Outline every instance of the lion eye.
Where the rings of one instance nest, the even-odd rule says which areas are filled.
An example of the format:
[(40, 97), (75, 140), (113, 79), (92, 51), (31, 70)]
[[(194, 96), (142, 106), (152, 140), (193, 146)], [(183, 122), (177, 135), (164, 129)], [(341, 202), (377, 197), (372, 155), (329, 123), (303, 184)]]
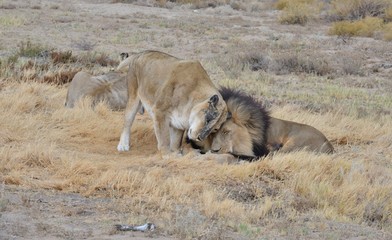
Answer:
[(216, 128), (212, 130), (211, 133), (215, 133), (218, 132), (219, 129)]
[(227, 130), (226, 130), (222, 133), (225, 135), (227, 135), (231, 132)]

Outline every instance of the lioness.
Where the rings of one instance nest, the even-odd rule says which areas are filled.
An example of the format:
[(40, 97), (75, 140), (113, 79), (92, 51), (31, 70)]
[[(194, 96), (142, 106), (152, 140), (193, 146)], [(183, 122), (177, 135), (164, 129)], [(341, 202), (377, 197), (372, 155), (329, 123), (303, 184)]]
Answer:
[(93, 76), (90, 74), (83, 71), (79, 71), (73, 78), (68, 88), (68, 90), (65, 105), (66, 107), (73, 108), (76, 102), (80, 99), (88, 96), (92, 98), (94, 104), (100, 101), (106, 101), (111, 109), (120, 110), (125, 108), (127, 101), (127, 83), (125, 78), (125, 74), (117, 72), (110, 72), (106, 74), (98, 76)]
[(226, 120), (227, 110), (226, 104), (221, 95), (210, 79), (200, 62), (196, 61), (182, 60), (164, 53), (155, 51), (147, 51), (132, 55), (119, 64), (117, 69), (120, 71), (128, 68), (127, 80), (128, 84), (128, 101), (125, 113), (124, 127), (120, 139), (118, 146), (119, 151), (129, 151), (130, 130), (137, 111), (142, 105), (152, 117), (154, 124), (154, 129), (158, 144), (158, 150), (162, 152), (174, 151), (179, 150), (184, 132), (188, 128), (187, 134), (188, 138), (195, 141), (201, 141), (205, 140), (212, 130), (220, 127), (222, 123)]

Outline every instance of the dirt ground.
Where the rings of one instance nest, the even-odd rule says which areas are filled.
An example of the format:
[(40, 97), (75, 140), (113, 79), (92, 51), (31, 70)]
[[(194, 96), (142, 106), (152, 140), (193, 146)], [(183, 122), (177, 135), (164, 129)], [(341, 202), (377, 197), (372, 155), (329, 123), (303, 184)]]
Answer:
[[(146, 232), (122, 232), (115, 229), (114, 224), (133, 224), (128, 222), (129, 216), (124, 210), (126, 206), (123, 201), (110, 198), (86, 198), (78, 194), (66, 193), (49, 190), (35, 190), (5, 185), (1, 185), (0, 200), (0, 239), (12, 239), (126, 239), (156, 239), (160, 240), (173, 239), (179, 239), (169, 235), (164, 229), (160, 229), (158, 225), (154, 231)], [(276, 227), (281, 225), (282, 231), (286, 232), (286, 237), (280, 237), (276, 230), (272, 230), (265, 226), (265, 239), (373, 239), (391, 239), (392, 235), (376, 229), (355, 224), (334, 222), (311, 216), (304, 216), (301, 220), (296, 222), (285, 221), (270, 223)], [(229, 230), (220, 236), (224, 239), (249, 239), (235, 232)], [(295, 231), (302, 230), (305, 236), (290, 235), (290, 231)], [(145, 223), (135, 223), (140, 225)]]
[[(328, 38), (325, 34), (327, 27), (322, 24), (310, 24), (306, 26), (281, 25), (276, 23), (278, 12), (270, 8), (270, 1), (257, 4), (259, 11), (250, 11), (236, 10), (227, 5), (214, 8), (195, 9), (186, 5), (167, 8), (153, 7), (153, 1), (138, 1), (134, 4), (114, 4), (109, 1), (79, 0), (81, 1), (49, 0), (12, 1), (2, 0), (0, 4), (0, 23), (7, 27), (0, 26), (0, 56), (5, 57), (13, 54), (21, 39), (27, 39), (45, 44), (49, 47), (81, 53), (92, 50), (99, 52), (105, 52), (116, 58), (119, 53), (151, 49), (161, 50), (182, 58), (199, 59), (208, 63), (210, 59), (216, 59), (230, 52), (230, 47), (241, 41), (253, 41), (284, 38), (289, 40), (303, 38), (310, 42), (316, 39), (319, 43)], [(85, 197), (77, 193), (66, 193), (61, 191), (0, 184), (0, 239), (162, 239), (176, 239), (171, 232), (161, 228), (158, 221), (156, 231), (143, 233), (139, 232), (120, 232), (115, 230), (114, 224), (144, 224), (146, 220), (128, 216), (130, 211), (124, 211), (128, 200), (111, 198)], [(331, 221), (324, 218), (304, 214), (299, 221), (294, 222), (289, 219), (273, 221), (259, 228), (265, 239), (392, 239), (392, 234), (379, 229), (361, 224)], [(380, 52), (370, 52), (367, 69), (372, 69), (384, 62), (386, 54), (391, 58), (382, 46), (375, 46)], [(219, 236), (224, 239), (245, 239), (252, 238), (251, 234), (242, 234), (227, 228)], [(215, 80), (224, 75), (207, 63), (206, 67)], [(385, 67), (376, 72), (380, 78), (387, 78), (391, 72), (390, 68)], [(392, 86), (390, 82), (379, 82), (386, 90), (381, 94), (387, 94), (388, 89)], [(341, 39), (333, 38), (330, 42), (331, 46), (341, 46)], [(374, 39), (364, 39), (356, 45), (375, 43)], [(362, 85), (361, 78), (357, 78), (354, 82), (346, 84)], [(107, 68), (89, 70), (95, 72), (105, 72)], [(281, 101), (277, 95), (270, 103), (277, 103)], [(281, 82), (278, 88), (282, 90), (287, 82)], [(289, 234), (295, 228), (295, 235)], [(329, 79), (332, 83), (337, 79)], [(301, 78), (294, 81), (302, 82)]]
[(104, 199), (98, 198), (85, 198), (78, 194), (67, 194), (54, 191), (34, 190), (1, 185), (0, 220), (0, 238), (3, 239), (148, 239), (152, 238), (159, 239), (172, 239), (174, 238), (164, 236), (164, 231), (157, 229), (153, 232), (144, 233), (140, 232), (125, 232), (117, 231), (113, 225), (123, 223), (127, 220), (127, 216), (115, 200), (108, 198)]

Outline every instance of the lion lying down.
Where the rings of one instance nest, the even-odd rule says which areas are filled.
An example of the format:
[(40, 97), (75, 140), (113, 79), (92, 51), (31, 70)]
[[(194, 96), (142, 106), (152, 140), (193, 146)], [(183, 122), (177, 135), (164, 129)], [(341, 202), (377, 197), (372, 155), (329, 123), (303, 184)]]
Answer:
[(201, 142), (190, 141), (193, 147), (199, 149), (203, 152), (211, 151), (217, 153), (229, 153), (240, 158), (247, 160), (251, 160), (258, 157), (264, 156), (273, 151), (287, 152), (304, 149), (311, 151), (323, 153), (333, 153), (333, 146), (321, 132), (311, 126), (270, 117), (261, 104), (251, 97), (240, 92), (223, 87), (220, 91), (227, 104), (228, 109), (232, 117), (227, 120), (216, 133), (211, 134), (205, 141)]
[(271, 117), (270, 120), (270, 126), (267, 132), (267, 142), (268, 148), (272, 151), (278, 150), (281, 152), (287, 152), (304, 149), (315, 152), (326, 153), (333, 153), (334, 149), (332, 145), (324, 135), (320, 131), (313, 127), (308, 125), (279, 119)]
[(127, 95), (128, 95), (126, 79), (125, 78), (125, 74), (117, 72), (110, 72), (106, 74), (97, 76), (93, 76), (90, 74), (83, 71), (79, 71), (73, 78), (68, 88), (68, 90), (65, 105), (66, 107), (73, 108), (76, 102), (85, 97), (91, 97), (93, 101), (93, 105), (101, 101), (105, 101), (111, 109), (117, 110), (121, 110), (125, 108), (127, 101)]
[(206, 139), (211, 131), (220, 127), (226, 119), (227, 113), (227, 106), (221, 95), (210, 79), (200, 62), (196, 61), (182, 60), (164, 53), (155, 51), (147, 51), (132, 55), (119, 64), (118, 71), (127, 69), (128, 101), (125, 113), (124, 127), (120, 139), (118, 146), (119, 151), (129, 151), (130, 130), (136, 114), (139, 109), (143, 106), (146, 111), (151, 115), (154, 123), (154, 129), (158, 144), (158, 148), (161, 152), (176, 151), (180, 149), (182, 138), (185, 130), (187, 130), (187, 137), (194, 141), (202, 141)]

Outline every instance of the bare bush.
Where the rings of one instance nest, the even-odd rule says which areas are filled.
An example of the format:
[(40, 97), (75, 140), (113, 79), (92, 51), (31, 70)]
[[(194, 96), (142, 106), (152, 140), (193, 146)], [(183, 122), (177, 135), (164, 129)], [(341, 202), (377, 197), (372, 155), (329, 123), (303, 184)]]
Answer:
[(333, 70), (328, 61), (328, 60), (319, 55), (312, 55), (308, 56), (295, 53), (286, 53), (284, 54), (279, 54), (275, 56), (273, 61), (270, 66), (270, 70), (278, 74), (286, 74), (294, 72), (297, 73), (301, 73), (301, 72), (323, 76), (323, 75), (327, 75), (333, 72)]
[(332, 6), (332, 15), (335, 15), (336, 20), (356, 20), (364, 18), (369, 16), (376, 17), (384, 15), (387, 8), (391, 6), (391, 2), (387, 0), (333, 0), (331, 4)]
[(62, 64), (74, 62), (76, 61), (76, 57), (72, 56), (72, 51), (52, 51), (50, 54), (51, 59), (54, 64)]
[(93, 50), (96, 45), (96, 43), (93, 43), (84, 39), (74, 43), (74, 46), (79, 49), (85, 51), (89, 51)]
[(80, 71), (82, 69), (78, 68), (72, 68), (70, 69), (58, 69), (58, 70), (54, 72), (50, 72), (44, 75), (42, 79), (39, 81), (41, 82), (58, 85), (63, 85), (68, 83), (71, 82), (76, 73)]

